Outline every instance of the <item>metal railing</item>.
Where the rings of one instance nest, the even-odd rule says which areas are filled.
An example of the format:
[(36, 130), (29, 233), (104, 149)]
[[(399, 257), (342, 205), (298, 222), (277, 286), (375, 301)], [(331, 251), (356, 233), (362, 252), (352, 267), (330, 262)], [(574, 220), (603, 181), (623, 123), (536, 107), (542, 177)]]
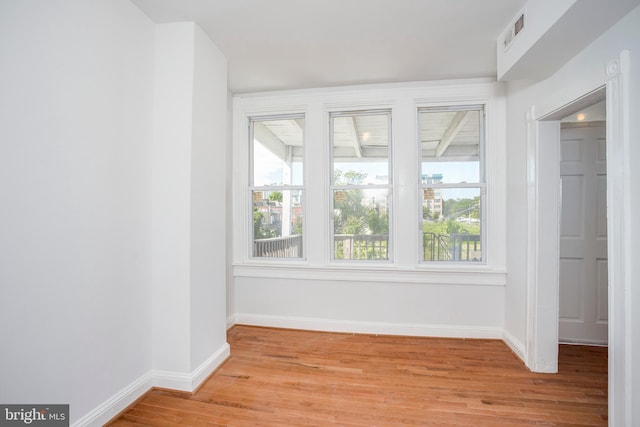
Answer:
[(253, 257), (259, 257), (282, 258), (301, 258), (303, 254), (303, 250), (302, 235), (297, 235), (263, 239), (258, 239), (254, 241)]
[(425, 261), (478, 261), (482, 260), (481, 241), (480, 235), (470, 234), (453, 234), (449, 235), (426, 232), (423, 235), (423, 256)]
[(347, 234), (339, 234), (334, 236), (334, 253), (335, 259), (354, 260), (388, 260), (389, 237), (388, 234), (357, 235)]
[[(423, 234), (423, 256), (425, 261), (482, 261), (482, 252), (480, 235), (468, 234), (453, 234), (449, 235), (427, 232)], [(340, 234), (334, 236), (334, 253), (335, 259), (346, 260), (389, 260), (389, 236), (385, 234), (363, 235)], [(253, 257), (287, 258), (301, 258), (303, 254), (302, 234), (291, 236), (254, 240)]]

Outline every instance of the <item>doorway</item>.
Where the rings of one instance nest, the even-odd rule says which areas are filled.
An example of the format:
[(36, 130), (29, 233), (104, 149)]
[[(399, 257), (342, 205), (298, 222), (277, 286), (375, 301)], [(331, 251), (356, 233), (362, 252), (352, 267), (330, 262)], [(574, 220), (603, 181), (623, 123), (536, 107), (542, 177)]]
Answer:
[(559, 327), (558, 334), (560, 343), (596, 345), (607, 345), (608, 337), (608, 264), (607, 241), (606, 168), (606, 102), (602, 100), (560, 120), (560, 184), (559, 283)]
[(580, 88), (595, 87), (600, 88), (580, 97), (585, 91), (574, 88), (549, 98), (544, 104), (532, 106), (527, 118), (527, 201), (529, 214), (527, 221), (527, 320), (526, 364), (532, 370), (538, 372), (557, 372), (558, 345), (559, 243), (560, 188), (559, 183), (559, 160), (560, 120), (573, 112), (606, 98), (607, 215), (608, 289), (608, 375), (609, 425), (630, 425), (633, 406), (631, 395), (633, 377), (631, 372), (632, 364), (629, 338), (632, 330), (630, 298), (632, 287), (630, 271), (636, 261), (633, 256), (631, 195), (633, 191), (631, 178), (631, 125), (630, 52), (625, 50), (607, 62), (602, 75)]

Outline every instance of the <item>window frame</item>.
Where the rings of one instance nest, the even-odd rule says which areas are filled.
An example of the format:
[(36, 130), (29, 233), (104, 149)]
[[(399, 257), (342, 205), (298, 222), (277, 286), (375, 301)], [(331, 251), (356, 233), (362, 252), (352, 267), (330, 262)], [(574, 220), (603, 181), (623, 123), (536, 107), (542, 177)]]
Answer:
[[(231, 113), (232, 129), (226, 152), (229, 161), (228, 216), (234, 218), (227, 250), (232, 278), (260, 287), (259, 280), (313, 280), (333, 282), (352, 281), (429, 285), (502, 286), (506, 284), (507, 248), (507, 138), (504, 123), (506, 116), (506, 103), (503, 86), (486, 78), (460, 82), (441, 81), (404, 84), (389, 84), (267, 93), (235, 94), (232, 99)], [(420, 262), (422, 245), (418, 238), (421, 210), (418, 196), (419, 168), (417, 137), (418, 123), (417, 107), (483, 105), (485, 109), (485, 174), (486, 190), (483, 209), (484, 263)], [(368, 109), (391, 109), (393, 142), (392, 161), (394, 183), (392, 233), (392, 262), (334, 262), (330, 261), (329, 197), (329, 112)], [(248, 257), (251, 244), (248, 213), (248, 130), (247, 119), (251, 117), (287, 115), (305, 113), (305, 156), (304, 231), (305, 237), (304, 260), (289, 258), (273, 259)]]
[[(486, 155), (487, 151), (487, 102), (477, 103), (472, 102), (464, 103), (446, 102), (437, 104), (417, 105), (416, 112), (416, 135), (418, 183), (418, 206), (419, 210), (418, 219), (419, 225), (418, 264), (422, 266), (435, 267), (443, 266), (463, 268), (469, 268), (475, 266), (489, 266), (489, 253), (487, 239), (487, 208), (488, 199), (487, 194), (488, 184)], [(421, 114), (425, 112), (458, 112), (460, 111), (479, 111), (479, 174), (477, 182), (449, 183), (438, 183), (424, 184), (422, 177), (422, 165), (423, 161), (421, 145)], [(424, 221), (423, 212), (424, 190), (429, 189), (439, 190), (454, 189), (465, 189), (479, 189), (480, 205), (480, 244), (482, 256), (481, 261), (463, 260), (425, 260), (424, 234), (423, 227)]]
[[(348, 108), (335, 109), (327, 111), (328, 131), (327, 143), (328, 149), (328, 191), (327, 195), (328, 207), (328, 245), (327, 258), (330, 263), (356, 265), (383, 265), (394, 264), (394, 239), (395, 235), (393, 231), (395, 198), (394, 197), (394, 167), (393, 108), (386, 106), (360, 109)], [(353, 190), (371, 190), (373, 189), (383, 189), (387, 191), (388, 226), (387, 251), (387, 259), (337, 259), (335, 251), (335, 229), (334, 219), (335, 205), (334, 192), (342, 190), (346, 191)], [(334, 125), (333, 118), (338, 117), (369, 116), (367, 115), (383, 115), (388, 117), (387, 171), (388, 179), (386, 184), (351, 184), (337, 185), (334, 181), (335, 174), (334, 147)]]
[[(284, 113), (249, 115), (246, 116), (247, 124), (247, 139), (248, 157), (246, 205), (247, 221), (247, 239), (246, 252), (248, 260), (263, 262), (294, 262), (306, 261), (307, 248), (306, 229), (306, 203), (305, 199), (306, 181), (306, 122), (307, 120), (305, 112), (298, 112), (296, 113)], [(302, 257), (265, 257), (255, 256), (254, 251), (255, 238), (254, 234), (253, 199), (253, 195), (254, 191), (270, 192), (281, 191), (301, 191), (302, 207)], [(255, 148), (254, 128), (253, 124), (256, 122), (263, 122), (273, 120), (287, 120), (289, 119), (303, 119), (305, 124), (302, 129), (303, 135), (302, 158), (302, 184), (298, 185), (255, 185), (255, 160), (254, 156)]]

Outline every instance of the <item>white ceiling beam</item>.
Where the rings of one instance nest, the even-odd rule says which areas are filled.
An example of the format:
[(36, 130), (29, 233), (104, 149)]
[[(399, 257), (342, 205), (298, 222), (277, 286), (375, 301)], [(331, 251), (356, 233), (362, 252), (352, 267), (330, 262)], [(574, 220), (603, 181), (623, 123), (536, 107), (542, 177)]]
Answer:
[(358, 135), (357, 127), (355, 121), (355, 117), (351, 116), (347, 126), (347, 130), (349, 135), (349, 139), (354, 149), (355, 153), (355, 157), (360, 158), (362, 157), (362, 149)]
[(449, 126), (445, 131), (442, 138), (437, 146), (435, 151), (436, 157), (441, 157), (443, 153), (444, 153), (471, 116), (474, 111), (462, 111), (456, 113)]
[(288, 152), (286, 145), (261, 122), (254, 122), (253, 135), (262, 145), (283, 161), (287, 162)]

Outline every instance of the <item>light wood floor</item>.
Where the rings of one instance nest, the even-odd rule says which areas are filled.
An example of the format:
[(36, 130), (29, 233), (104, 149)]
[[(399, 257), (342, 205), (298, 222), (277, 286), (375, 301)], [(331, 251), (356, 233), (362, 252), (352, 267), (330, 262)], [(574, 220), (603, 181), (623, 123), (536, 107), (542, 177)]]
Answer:
[(227, 333), (232, 355), (194, 394), (155, 389), (149, 392), (110, 425), (115, 426), (223, 425), (236, 426), (502, 426), (607, 426), (607, 348), (560, 346), (559, 374), (535, 374), (528, 371), (517, 357), (500, 340), (469, 340), (342, 334), (235, 326)]

